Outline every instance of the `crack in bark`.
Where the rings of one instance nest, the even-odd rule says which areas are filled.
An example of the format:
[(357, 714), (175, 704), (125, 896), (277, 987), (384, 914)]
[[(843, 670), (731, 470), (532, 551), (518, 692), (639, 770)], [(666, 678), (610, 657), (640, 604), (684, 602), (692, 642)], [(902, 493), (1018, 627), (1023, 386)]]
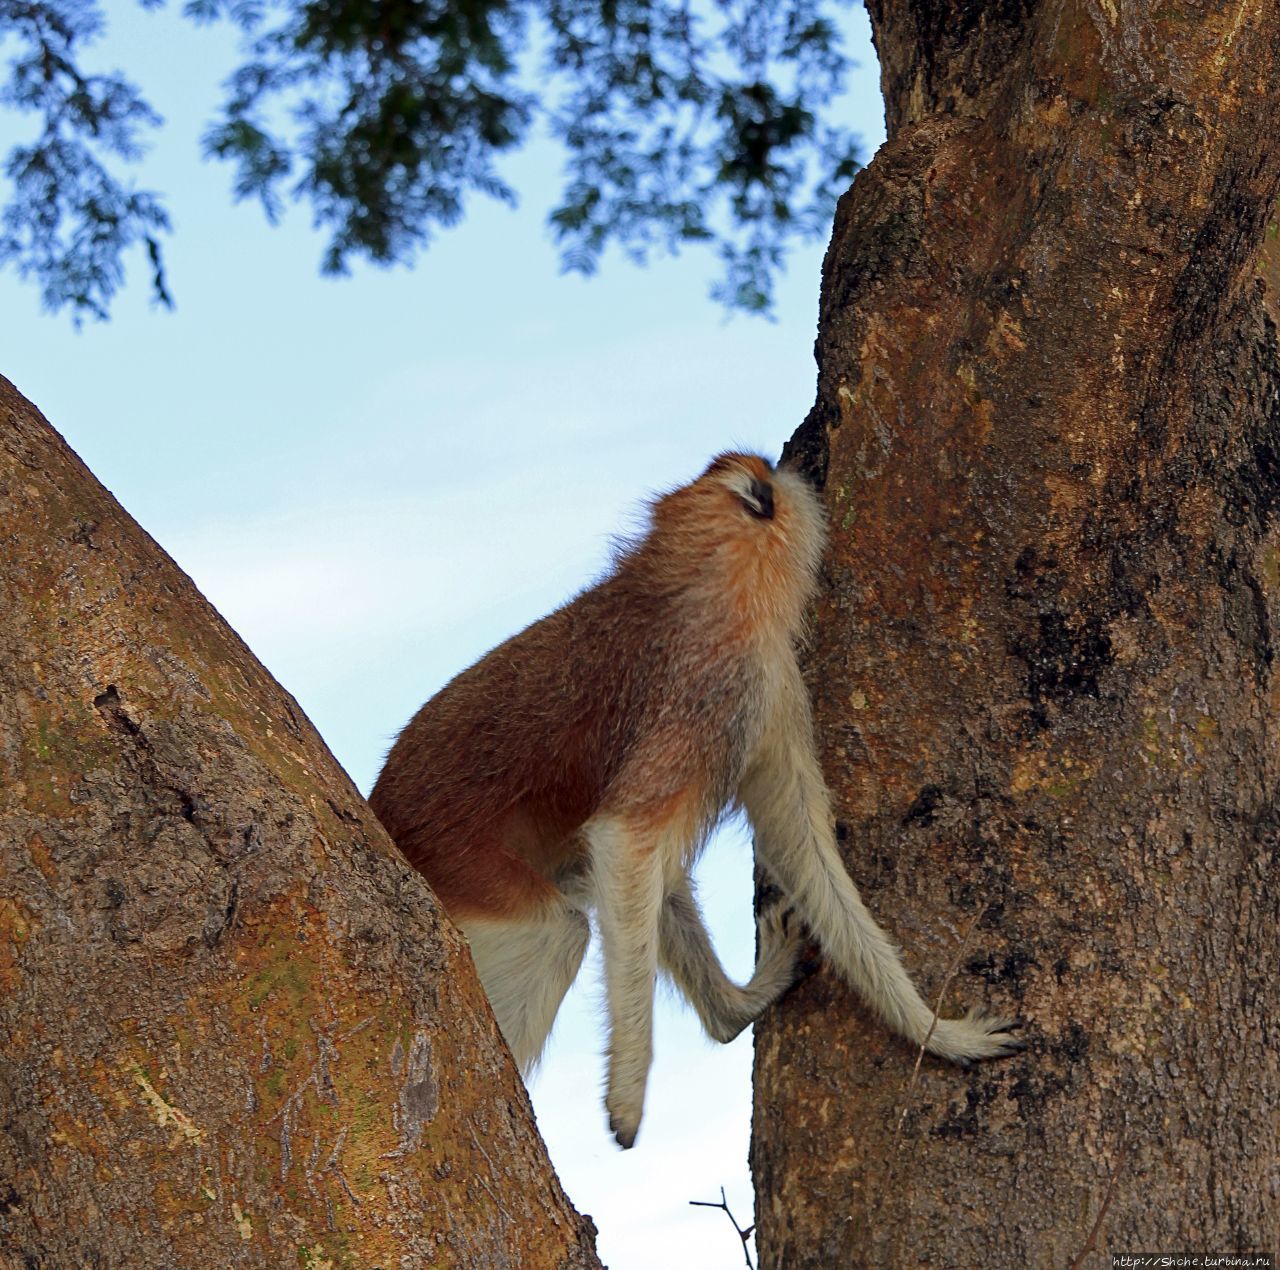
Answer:
[(162, 770), (151, 743), (140, 723), (128, 713), (121, 695), (116, 685), (110, 684), (103, 692), (95, 696), (93, 703), (110, 728), (133, 743), (141, 754), (153, 783), (167, 790), (177, 798), (180, 817), (205, 832), (198, 821), (198, 797), (167, 777)]

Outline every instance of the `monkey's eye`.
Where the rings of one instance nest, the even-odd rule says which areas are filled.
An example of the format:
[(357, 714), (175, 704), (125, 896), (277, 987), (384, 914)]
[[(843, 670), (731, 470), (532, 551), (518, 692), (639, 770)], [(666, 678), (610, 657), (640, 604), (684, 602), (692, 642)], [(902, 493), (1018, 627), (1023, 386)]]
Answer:
[(774, 501), (772, 485), (753, 477), (747, 492), (741, 496), (744, 507), (753, 517), (768, 520), (774, 517)]

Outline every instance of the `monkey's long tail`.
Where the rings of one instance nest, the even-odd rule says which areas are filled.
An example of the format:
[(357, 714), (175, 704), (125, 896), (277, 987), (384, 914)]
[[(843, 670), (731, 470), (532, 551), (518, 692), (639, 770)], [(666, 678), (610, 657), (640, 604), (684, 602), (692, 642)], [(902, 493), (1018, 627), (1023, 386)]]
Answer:
[(788, 777), (774, 786), (764, 804), (751, 807), (760, 855), (808, 925), (828, 960), (895, 1032), (940, 1057), (960, 1062), (1009, 1054), (1022, 1047), (1022, 1041), (1007, 1034), (1014, 1021), (974, 1011), (962, 1019), (940, 1019), (920, 995), (904, 965), (899, 948), (877, 924), (843, 866), (832, 833), (824, 785), (817, 771), (808, 772), (804, 764), (795, 764)]

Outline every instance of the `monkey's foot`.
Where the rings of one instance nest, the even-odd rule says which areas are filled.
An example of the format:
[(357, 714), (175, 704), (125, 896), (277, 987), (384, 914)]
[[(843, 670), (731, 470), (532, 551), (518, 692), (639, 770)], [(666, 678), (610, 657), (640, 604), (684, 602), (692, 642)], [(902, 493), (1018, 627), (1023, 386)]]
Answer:
[(605, 1105), (610, 1131), (621, 1148), (628, 1149), (634, 1145), (643, 1115), (646, 1077), (648, 1069), (648, 1062), (629, 1076), (625, 1073), (628, 1065), (623, 1065), (621, 1072), (615, 1059), (611, 1058), (606, 1090)]
[(757, 965), (748, 990), (757, 985), (762, 991), (761, 995), (768, 998), (763, 1004), (769, 1004), (800, 978), (800, 957), (807, 943), (804, 926), (794, 908), (784, 901), (770, 905), (761, 912), (757, 920), (758, 945), (759, 951)]
[(729, 984), (726, 991), (703, 1005), (701, 1015), (704, 1026), (712, 1039), (724, 1043), (731, 1042), (800, 979), (800, 956), (806, 943), (801, 921), (785, 901), (771, 904), (760, 913), (757, 920), (758, 958), (751, 980), (740, 988)]
[(609, 1124), (610, 1130), (619, 1146), (623, 1149), (630, 1149), (634, 1144), (638, 1130), (638, 1126), (630, 1127), (624, 1126), (611, 1115)]
[(1025, 1048), (1026, 1040), (1009, 1034), (1022, 1025), (1019, 1020), (989, 1014), (980, 1008), (975, 1008), (961, 1019), (937, 1019), (925, 1047), (928, 1052), (965, 1066), (977, 1060), (1009, 1056)]

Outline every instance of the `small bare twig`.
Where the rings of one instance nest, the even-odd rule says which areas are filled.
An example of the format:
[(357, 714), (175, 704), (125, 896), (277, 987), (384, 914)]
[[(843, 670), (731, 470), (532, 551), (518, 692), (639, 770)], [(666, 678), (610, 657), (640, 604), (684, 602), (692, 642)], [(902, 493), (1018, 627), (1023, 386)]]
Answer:
[(965, 929), (937, 996), (929, 1028), (919, 1048), (911, 1074), (902, 1091), (903, 1104), (895, 1128), (893, 1146), (895, 1154), (900, 1147), (900, 1137), (910, 1106), (910, 1096), (917, 1082), (928, 1044), (938, 1023), (943, 1002), (950, 987), (959, 970), (961, 961), (968, 949), (971, 937), (978, 923), (990, 908), (989, 900), (973, 916)]
[(1111, 1173), (1102, 1203), (1086, 1241), (1079, 1253), (1071, 1263), (1069, 1270), (1079, 1270), (1088, 1254), (1096, 1250), (1096, 1244), (1102, 1225), (1113, 1199), (1117, 1178), (1126, 1161), (1126, 1142), (1122, 1136), (1117, 1152), (1116, 1162)]
[[(485, 1178), (482, 1174), (478, 1174), (479, 1180), (483, 1188), (487, 1191), (500, 1213), (511, 1222), (511, 1216)], [(469, 1133), (474, 1146), (490, 1166), (490, 1171), (496, 1174), (491, 1157), (485, 1150), (476, 1134), (474, 1127), (469, 1127)]]
[[(938, 1022), (945, 997), (960, 967), (961, 962), (968, 949), (973, 932), (990, 907), (989, 902), (976, 911), (964, 930), (953, 958), (937, 995), (929, 1028), (919, 1047), (911, 1074), (904, 1084), (900, 1093), (901, 1107), (896, 1122), (886, 1169), (872, 1211), (879, 1214), (901, 1164), (902, 1135), (906, 1119), (911, 1107), (927, 1047)], [(894, 1234), (894, 1241), (901, 1237), (900, 1229)]]
[(754, 1228), (754, 1224), (743, 1229), (737, 1222), (727, 1204), (724, 1188), (721, 1186), (721, 1201), (689, 1201), (691, 1206), (701, 1206), (722, 1209), (726, 1214), (733, 1225), (742, 1242), (744, 1256), (748, 1270), (754, 1270), (754, 1266), (749, 1249), (749, 1240)]

